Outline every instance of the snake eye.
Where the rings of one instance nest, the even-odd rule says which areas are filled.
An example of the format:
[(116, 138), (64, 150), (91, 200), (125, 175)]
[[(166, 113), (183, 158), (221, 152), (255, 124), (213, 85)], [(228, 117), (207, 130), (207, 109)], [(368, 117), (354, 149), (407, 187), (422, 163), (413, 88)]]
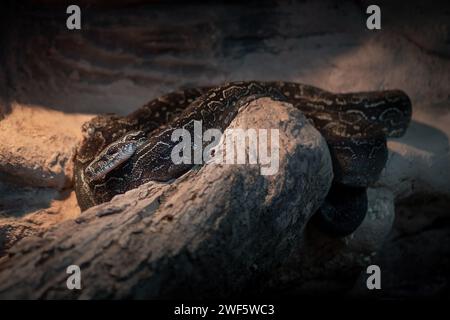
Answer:
[(109, 148), (108, 147), (105, 151), (104, 155), (107, 156), (111, 157), (111, 156), (115, 155), (118, 151), (117, 148), (113, 147)]

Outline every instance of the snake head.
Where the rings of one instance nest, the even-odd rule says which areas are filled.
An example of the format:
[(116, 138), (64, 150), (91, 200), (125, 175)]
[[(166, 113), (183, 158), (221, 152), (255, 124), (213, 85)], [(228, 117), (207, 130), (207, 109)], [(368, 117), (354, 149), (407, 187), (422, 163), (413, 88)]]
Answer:
[(85, 177), (89, 182), (101, 180), (109, 173), (119, 167), (125, 162), (130, 159), (137, 149), (143, 142), (145, 135), (141, 132), (133, 132), (126, 135), (119, 140), (112, 143), (107, 146), (85, 169)]

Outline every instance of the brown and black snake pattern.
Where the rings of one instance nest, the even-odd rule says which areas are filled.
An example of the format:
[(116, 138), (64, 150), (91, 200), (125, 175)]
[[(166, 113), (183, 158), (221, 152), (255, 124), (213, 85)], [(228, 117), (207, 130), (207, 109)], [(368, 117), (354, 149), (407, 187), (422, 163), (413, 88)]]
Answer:
[(202, 121), (203, 131), (213, 128), (225, 131), (242, 106), (260, 97), (266, 97), (291, 103), (305, 114), (326, 139), (333, 162), (334, 179), (332, 187), (316, 219), (322, 228), (335, 235), (345, 235), (354, 231), (363, 220), (367, 209), (366, 188), (378, 179), (387, 159), (386, 137), (398, 137), (404, 134), (410, 122), (412, 110), (410, 100), (404, 92), (397, 90), (336, 94), (312, 86), (295, 83), (246, 81), (235, 82), (212, 88), (193, 88), (167, 94), (150, 102), (128, 116), (100, 115), (84, 125), (86, 138), (78, 147), (75, 157), (75, 188), (78, 201), (82, 210), (110, 200), (114, 195), (123, 193), (149, 181), (168, 181), (176, 178), (191, 169), (194, 165), (174, 164), (170, 157), (172, 148), (179, 142), (172, 142), (171, 135), (175, 129), (184, 128), (193, 133), (193, 121)]

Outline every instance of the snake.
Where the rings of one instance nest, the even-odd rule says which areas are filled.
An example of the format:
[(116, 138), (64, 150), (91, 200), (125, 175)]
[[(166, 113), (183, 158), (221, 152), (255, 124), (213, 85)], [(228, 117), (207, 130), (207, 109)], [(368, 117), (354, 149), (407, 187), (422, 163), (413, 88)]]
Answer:
[(353, 232), (363, 221), (367, 211), (367, 188), (378, 180), (387, 160), (387, 137), (401, 137), (406, 132), (412, 113), (411, 102), (407, 94), (400, 90), (369, 91), (349, 93), (334, 93), (306, 84), (278, 81), (241, 81), (227, 83), (217, 86), (209, 86), (183, 89), (165, 94), (153, 100), (126, 116), (103, 114), (95, 117), (83, 125), (84, 138), (77, 146), (74, 157), (74, 188), (80, 208), (84, 211), (91, 207), (111, 200), (115, 195), (124, 193), (150, 181), (157, 181), (170, 183), (192, 169), (194, 164), (174, 163), (170, 157), (172, 150), (178, 142), (172, 140), (172, 133), (181, 127), (193, 134), (195, 121), (202, 121), (203, 130), (214, 129), (225, 130), (244, 106), (257, 99), (265, 97), (275, 100), (289, 103), (301, 111), (310, 122), (324, 137), (330, 152), (333, 169), (333, 180), (329, 191), (313, 220), (318, 227), (332, 236), (344, 236)]

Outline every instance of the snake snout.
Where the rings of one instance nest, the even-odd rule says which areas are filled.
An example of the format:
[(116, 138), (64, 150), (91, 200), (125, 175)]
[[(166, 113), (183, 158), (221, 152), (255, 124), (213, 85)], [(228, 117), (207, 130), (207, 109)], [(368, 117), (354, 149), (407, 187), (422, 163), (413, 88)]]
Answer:
[(135, 153), (139, 144), (134, 141), (130, 141), (126, 142), (118, 142), (114, 143), (109, 146), (86, 167), (85, 172), (85, 177), (90, 181), (97, 181), (103, 179), (107, 174), (121, 166), (125, 162)]

